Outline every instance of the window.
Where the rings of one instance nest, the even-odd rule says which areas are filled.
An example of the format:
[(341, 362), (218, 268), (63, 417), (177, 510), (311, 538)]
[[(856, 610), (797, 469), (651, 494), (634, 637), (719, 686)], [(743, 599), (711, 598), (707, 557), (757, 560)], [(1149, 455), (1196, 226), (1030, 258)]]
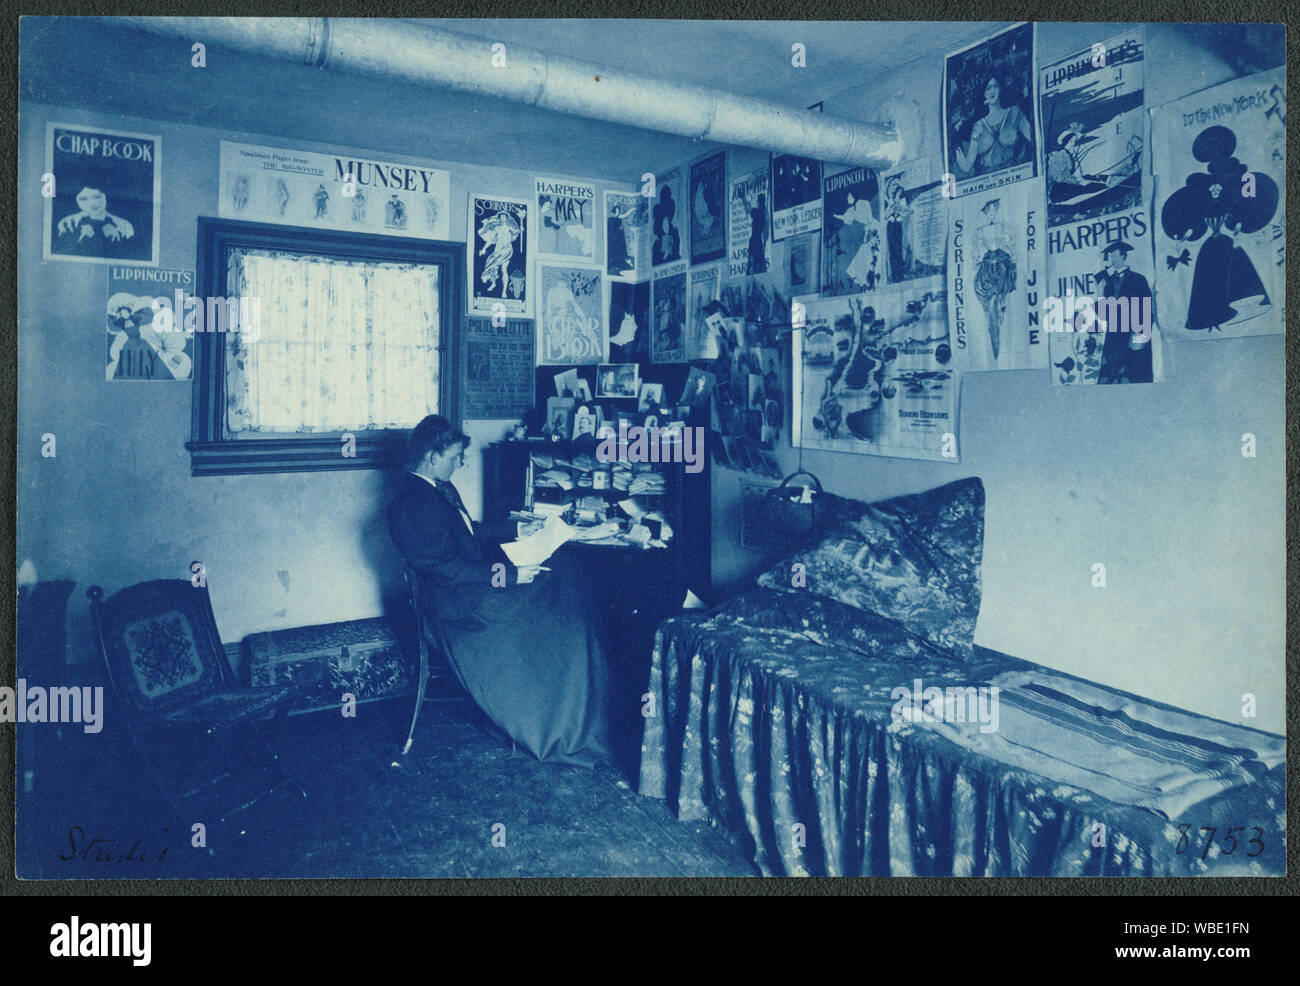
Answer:
[(190, 449), (193, 475), (384, 467), (390, 464), (410, 428), (425, 415), (456, 407), (456, 348), (452, 343), (461, 303), (463, 247), (446, 243), (200, 219), (198, 263), (204, 331), (197, 333), (193, 424)]

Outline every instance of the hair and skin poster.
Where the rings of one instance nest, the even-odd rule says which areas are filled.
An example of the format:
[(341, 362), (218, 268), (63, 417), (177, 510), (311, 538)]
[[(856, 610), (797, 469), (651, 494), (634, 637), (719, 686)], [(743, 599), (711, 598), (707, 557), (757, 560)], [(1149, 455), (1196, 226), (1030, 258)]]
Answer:
[(307, 227), (442, 240), (450, 239), (450, 177), (447, 171), (423, 165), (412, 165), (352, 156), (222, 141), (220, 146), (218, 215), (225, 218)]
[(533, 288), (530, 278), (531, 222), (528, 203), (522, 200), (486, 195), (471, 194), (469, 198), (467, 240), (467, 304), (470, 314), (525, 316), (532, 314)]
[(651, 200), (646, 196), (636, 192), (629, 193), (606, 191), (604, 195), (604, 211), (606, 218), (606, 242), (605, 246), (606, 272), (610, 277), (629, 283), (649, 281), (651, 274)]
[(1176, 340), (1205, 340), (1285, 332), (1285, 72), (1279, 68), (1216, 86), (1152, 110), (1155, 183), (1155, 288), (1160, 329)]
[(539, 263), (538, 268), (539, 309), (538, 328), (540, 351), (538, 364), (596, 364), (605, 361), (607, 342), (604, 320), (604, 301), (601, 270), (595, 268)]
[(802, 298), (803, 329), (793, 334), (793, 443), (796, 447), (954, 462), (960, 457), (957, 440), (959, 390), (949, 335), (946, 285), (940, 276), (868, 293), (835, 298)]
[(1034, 102), (1035, 70), (1035, 25), (1023, 22), (949, 55), (945, 60), (943, 99), (945, 160), (948, 172), (954, 176), (957, 196), (972, 194), (1037, 175), (1038, 152)]
[(535, 195), (537, 211), (537, 255), (542, 258), (560, 259), (579, 262), (593, 262), (596, 256), (595, 186), (587, 182), (539, 177), (535, 179)]
[(161, 186), (161, 137), (157, 136), (53, 123), (47, 124), (46, 173), (53, 181), (44, 188), (43, 257), (48, 260), (158, 266)]
[(766, 166), (738, 178), (730, 183), (729, 204), (731, 229), (728, 274), (732, 277), (766, 273), (772, 265), (771, 232), (772, 200), (770, 167)]

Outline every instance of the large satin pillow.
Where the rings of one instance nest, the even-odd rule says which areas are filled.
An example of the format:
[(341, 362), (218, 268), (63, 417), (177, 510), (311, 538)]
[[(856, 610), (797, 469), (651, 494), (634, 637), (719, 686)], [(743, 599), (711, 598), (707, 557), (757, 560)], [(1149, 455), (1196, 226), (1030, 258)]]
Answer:
[(835, 497), (832, 519), (814, 546), (794, 553), (758, 577), (758, 585), (778, 591), (819, 595), (895, 621), (915, 636), (953, 658), (973, 660), (973, 636), (981, 599), (981, 572), (985, 492), (980, 478), (971, 477), (920, 493), (867, 504)]

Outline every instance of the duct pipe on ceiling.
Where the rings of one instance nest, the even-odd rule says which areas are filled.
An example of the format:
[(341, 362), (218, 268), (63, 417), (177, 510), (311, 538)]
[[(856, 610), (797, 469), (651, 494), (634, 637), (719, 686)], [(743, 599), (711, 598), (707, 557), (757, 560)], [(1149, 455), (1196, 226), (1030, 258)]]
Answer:
[(545, 109), (692, 138), (800, 155), (829, 162), (888, 170), (899, 164), (903, 149), (897, 133), (889, 127), (843, 119), (714, 90), (693, 87), (550, 54), (512, 43), (505, 45), (505, 66), (493, 66), (494, 42), (420, 23), (344, 18), (111, 17), (106, 20), (156, 34), (232, 48), (242, 51), (420, 85), (444, 87), (520, 102)]

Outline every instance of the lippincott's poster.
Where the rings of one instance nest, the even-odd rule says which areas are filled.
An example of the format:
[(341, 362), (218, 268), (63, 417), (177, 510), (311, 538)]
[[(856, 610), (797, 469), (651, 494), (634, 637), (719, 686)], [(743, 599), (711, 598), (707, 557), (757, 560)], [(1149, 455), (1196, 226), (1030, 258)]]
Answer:
[(729, 202), (731, 232), (728, 260), (728, 273), (731, 277), (765, 273), (771, 268), (771, 214), (772, 205), (770, 169), (766, 166), (738, 178), (730, 183)]
[(943, 99), (945, 158), (948, 172), (954, 176), (957, 196), (975, 193), (1037, 175), (1037, 130), (1034, 103), (1035, 65), (1034, 24), (1024, 22), (951, 54), (945, 60)]
[(538, 221), (537, 232), (537, 256), (591, 262), (595, 257), (595, 211), (596, 201), (594, 184), (564, 179), (535, 178), (535, 195)]
[(821, 268), (821, 294), (825, 297), (846, 295), (875, 290), (884, 280), (880, 228), (879, 182), (876, 173), (867, 168), (854, 168), (824, 178)]
[(1041, 180), (1022, 181), (951, 201), (949, 215), (951, 246), (948, 263), (949, 311), (956, 367), (964, 371), (1045, 368), (1048, 346), (1040, 321), (1043, 294), (1044, 212)]
[(538, 263), (538, 295), (539, 301), (538, 332), (540, 343), (539, 364), (595, 364), (605, 361), (606, 337), (604, 322), (604, 300), (601, 270), (594, 268)]
[(1155, 183), (1155, 293), (1159, 326), (1170, 338), (1203, 340), (1284, 332), (1285, 266), (1285, 73), (1280, 68), (1223, 84), (1152, 110)]
[(468, 309), (471, 314), (529, 315), (532, 310), (533, 300), (530, 277), (531, 222), (528, 203), (518, 199), (471, 194), (469, 198), (467, 239)]
[(803, 329), (793, 334), (793, 444), (797, 447), (952, 462), (958, 461), (958, 380), (953, 366), (944, 280), (934, 277), (859, 295), (825, 299), (811, 297), (799, 300)]
[(1144, 31), (1139, 27), (1087, 47), (1041, 69), (1039, 86), (1040, 114), (1044, 149), (1047, 202), (1047, 225), (1053, 227), (1134, 209), (1145, 200), (1143, 186), (1146, 156), (1144, 89)]
[(224, 218), (308, 227), (443, 240), (450, 239), (449, 172), (440, 169), (311, 151), (269, 147), (221, 141), (218, 215)]

